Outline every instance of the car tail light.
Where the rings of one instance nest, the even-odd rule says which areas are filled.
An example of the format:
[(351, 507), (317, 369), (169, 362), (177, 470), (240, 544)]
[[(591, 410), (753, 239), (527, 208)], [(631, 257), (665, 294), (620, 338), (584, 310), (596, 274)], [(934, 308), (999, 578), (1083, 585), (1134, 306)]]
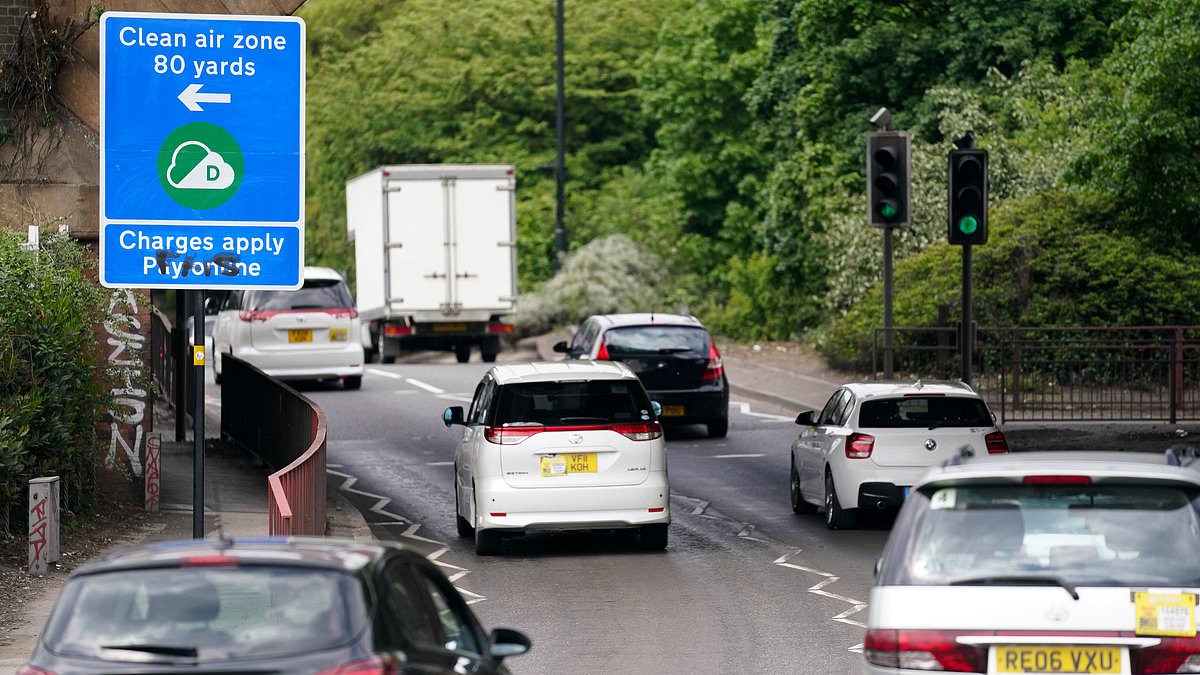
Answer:
[(494, 444), (509, 445), (519, 444), (529, 437), (546, 430), (545, 426), (515, 427), (485, 427), (484, 432), (485, 440)]
[(1163, 637), (1159, 644), (1131, 651), (1131, 672), (1135, 675), (1148, 675), (1162, 673), (1200, 673), (1200, 638), (1170, 637)]
[(358, 311), (354, 308), (329, 308), (331, 309), (318, 310), (329, 314), (335, 318), (346, 318), (353, 319), (358, 317)]
[(644, 441), (659, 438), (663, 435), (661, 425), (657, 422), (647, 422), (643, 423), (623, 423), (607, 425), (569, 426), (516, 426), (484, 427), (484, 438), (491, 443), (505, 445), (515, 445), (534, 435), (545, 432), (584, 431), (595, 431), (604, 430), (613, 431), (635, 441)]
[(723, 373), (723, 362), (719, 353), (714, 343), (710, 341), (710, 347), (709, 360), (706, 368), (703, 374), (702, 379), (706, 381), (720, 379)]
[(242, 322), (250, 322), (265, 321), (277, 312), (271, 311), (254, 311), (244, 310), (239, 312), (239, 317)]
[(15, 675), (56, 675), (51, 671), (44, 670), (27, 663), (18, 668)]
[(393, 675), (398, 672), (394, 663), (376, 656), (322, 671), (317, 675)]
[(390, 337), (411, 335), (413, 331), (412, 327), (406, 326), (386, 325), (384, 329), (384, 335)]
[(1002, 431), (996, 431), (986, 435), (985, 438), (986, 447), (988, 454), (999, 454), (1008, 453), (1009, 450), (1005, 436)]
[(658, 422), (649, 422), (645, 423), (615, 424), (608, 428), (632, 440), (637, 441), (646, 441), (660, 438), (663, 434), (661, 426)]
[(501, 333), (513, 333), (513, 326), (514, 325), (496, 322), (494, 323), (489, 323), (487, 327), (487, 332), (496, 334)]
[(192, 556), (180, 559), (180, 567), (222, 566), (236, 566), (238, 563), (238, 558), (233, 556), (223, 555), (206, 555), (202, 556)]
[(1091, 485), (1091, 479), (1089, 476), (1081, 475), (1032, 475), (1024, 477), (1023, 483), (1027, 485)]
[(610, 359), (606, 345), (603, 341), (599, 344), (599, 348), (595, 360), (610, 360)]
[(986, 673), (986, 648), (957, 643), (957, 637), (963, 633), (955, 631), (925, 630), (883, 630), (875, 629), (867, 632), (864, 642), (864, 657), (869, 663), (883, 667), (916, 670)]
[(845, 452), (846, 457), (854, 459), (863, 458), (870, 458), (873, 450), (874, 437), (866, 434), (858, 433), (853, 433), (846, 439)]

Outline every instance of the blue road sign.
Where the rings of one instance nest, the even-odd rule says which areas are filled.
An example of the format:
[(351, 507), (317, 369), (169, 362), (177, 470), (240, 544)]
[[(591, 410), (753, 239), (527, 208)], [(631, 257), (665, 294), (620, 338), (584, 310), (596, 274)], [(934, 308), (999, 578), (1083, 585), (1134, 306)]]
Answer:
[(275, 17), (108, 12), (101, 17), (100, 118), (101, 125), (100, 236), (101, 282), (107, 286), (156, 288), (297, 288), (303, 282), (305, 25), (298, 17)]

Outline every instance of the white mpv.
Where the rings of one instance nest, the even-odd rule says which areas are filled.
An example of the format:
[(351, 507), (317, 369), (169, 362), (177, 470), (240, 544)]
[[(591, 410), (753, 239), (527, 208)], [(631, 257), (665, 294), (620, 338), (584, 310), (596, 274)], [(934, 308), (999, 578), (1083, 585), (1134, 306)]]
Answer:
[(501, 536), (519, 535), (531, 530), (597, 530), (638, 528), (642, 547), (657, 550), (666, 548), (670, 518), (666, 450), (655, 408), (636, 375), (621, 362), (566, 361), (502, 365), (490, 369), (476, 388), (471, 406), (465, 411), (460, 405), (445, 409), (443, 420), (447, 427), (460, 424), (465, 428), (455, 454), (456, 521), (460, 537), (473, 536), (478, 555), (498, 554)]
[(1200, 473), (1174, 453), (1077, 452), (1024, 452), (1006, 456), (969, 458), (932, 471), (913, 485), (884, 549), (871, 595), (864, 647), (864, 668), (869, 675), (941, 672), (1141, 675), (1200, 672), (1200, 638), (1196, 631), (1197, 599), (1200, 595)]

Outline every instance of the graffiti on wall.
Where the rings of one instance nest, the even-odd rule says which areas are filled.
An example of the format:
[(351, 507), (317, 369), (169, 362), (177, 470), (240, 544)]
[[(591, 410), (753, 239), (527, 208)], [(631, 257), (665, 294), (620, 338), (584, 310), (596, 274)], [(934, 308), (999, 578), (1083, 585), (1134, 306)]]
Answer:
[(136, 297), (130, 289), (113, 290), (109, 303), (110, 317), (104, 324), (107, 344), (111, 349), (108, 355), (108, 366), (116, 374), (112, 387), (113, 407), (110, 411), (110, 441), (106, 461), (106, 466), (115, 467), (121, 452), (128, 461), (134, 476), (142, 476), (141, 449), (146, 426), (147, 392), (142, 385), (145, 363), (143, 356), (146, 341), (140, 320), (136, 316), (139, 310)]

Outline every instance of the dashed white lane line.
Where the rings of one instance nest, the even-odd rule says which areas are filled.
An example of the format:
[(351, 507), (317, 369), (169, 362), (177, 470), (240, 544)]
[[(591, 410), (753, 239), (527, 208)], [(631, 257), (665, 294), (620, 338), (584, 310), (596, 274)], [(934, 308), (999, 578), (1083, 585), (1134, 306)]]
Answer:
[(374, 368), (368, 368), (367, 371), (372, 374), (386, 377), (394, 379), (404, 379), (404, 376), (390, 371)]
[(407, 383), (414, 386), (436, 395), (444, 394), (445, 390), (413, 378), (404, 378)]
[(471, 394), (444, 393), (436, 396), (441, 399), (470, 403), (473, 399)]
[(709, 457), (716, 459), (725, 459), (748, 458), (755, 458), (766, 457), (765, 453), (735, 453), (731, 454), (722, 454), (712, 455)]
[(730, 407), (736, 407), (742, 415), (757, 417), (770, 421), (779, 422), (788, 422), (795, 421), (793, 417), (784, 416), (773, 414), (753, 411), (750, 404), (742, 402), (730, 401)]
[(448, 544), (416, 534), (423, 527), (385, 509), (391, 500), (385, 497), (353, 488), (358, 481), (355, 476), (331, 469), (327, 466), (327, 473), (344, 479), (339, 489), (366, 497), (378, 500), (369, 510), (390, 520), (373, 523), (374, 525), (391, 526), (405, 526), (405, 530), (397, 536), (436, 546), (436, 550), (426, 556), (433, 563), (445, 569), (452, 570), (453, 574), (448, 577), (458, 591), (468, 598), (465, 603), (469, 605), (486, 600), (486, 597), (458, 586), (457, 581), (471, 572), (469, 569), (441, 561), (440, 557), (450, 550)]
[(437, 461), (433, 462), (425, 462), (426, 466), (440, 467), (441, 466), (453, 466), (455, 462), (451, 461)]

